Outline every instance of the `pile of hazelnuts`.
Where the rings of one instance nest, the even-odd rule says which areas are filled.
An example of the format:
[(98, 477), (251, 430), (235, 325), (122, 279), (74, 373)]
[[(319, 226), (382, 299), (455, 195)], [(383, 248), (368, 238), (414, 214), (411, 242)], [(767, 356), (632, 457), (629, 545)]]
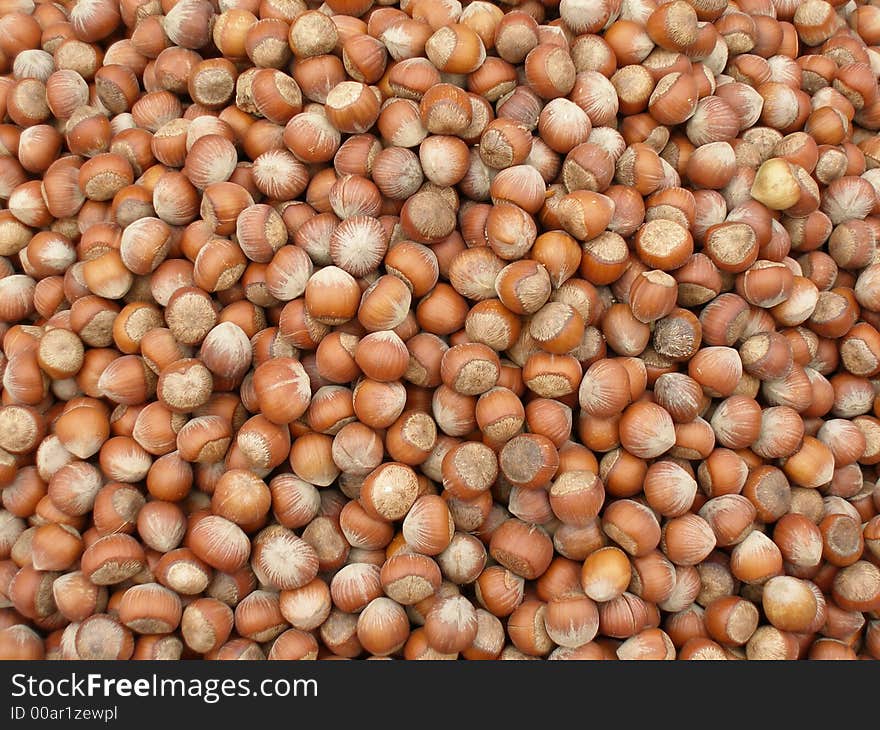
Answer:
[(0, 659), (880, 659), (880, 3), (833, 0), (261, 0), (0, 0)]

